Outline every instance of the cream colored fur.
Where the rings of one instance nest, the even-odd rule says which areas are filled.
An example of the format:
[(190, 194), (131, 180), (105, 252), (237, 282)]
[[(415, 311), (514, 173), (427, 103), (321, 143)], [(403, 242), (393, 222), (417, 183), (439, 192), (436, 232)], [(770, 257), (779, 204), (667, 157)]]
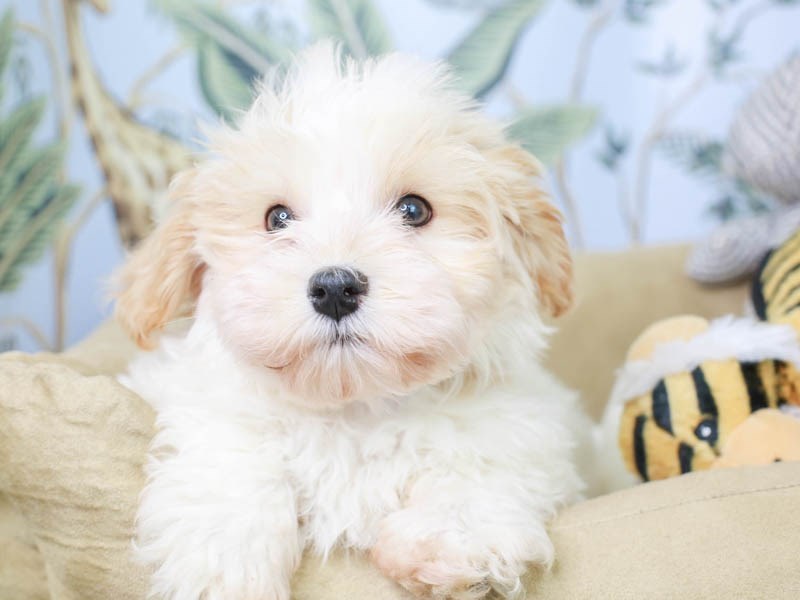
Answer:
[[(554, 554), (545, 526), (559, 507), (577, 498), (583, 486), (575, 465), (580, 435), (589, 431), (576, 399), (538, 365), (549, 332), (540, 315), (564, 311), (571, 302), (571, 263), (558, 214), (538, 185), (539, 165), (452, 87), (446, 70), (398, 54), (360, 64), (342, 61), (329, 45), (306, 50), (286, 77), (271, 77), (236, 127), (211, 132), (210, 155), (173, 184), (173, 206), (158, 229), (132, 256), (119, 275), (117, 315), (141, 346), (157, 348), (134, 362), (124, 381), (157, 409), (159, 431), (152, 447), (147, 486), (138, 515), (138, 555), (153, 568), (152, 594), (176, 600), (289, 600), (289, 581), (305, 548), (324, 555), (337, 546), (366, 552), (385, 574), (423, 597), (482, 598), (491, 588), (510, 598), (522, 595), (520, 577), (531, 564), (550, 565)], [(310, 275), (328, 265), (357, 268), (369, 278), (369, 290), (358, 311), (337, 323), (315, 313), (306, 295)], [(409, 228), (392, 208), (399, 197), (412, 192), (428, 199), (435, 215), (420, 229)], [(280, 202), (297, 215), (286, 229), (265, 232), (264, 212)], [(187, 335), (155, 337), (166, 324), (190, 313), (194, 318)]]

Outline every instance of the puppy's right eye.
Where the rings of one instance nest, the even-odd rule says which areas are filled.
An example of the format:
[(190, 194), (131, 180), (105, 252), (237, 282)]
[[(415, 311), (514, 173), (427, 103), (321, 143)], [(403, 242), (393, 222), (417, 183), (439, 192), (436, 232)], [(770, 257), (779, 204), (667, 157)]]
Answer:
[(288, 207), (279, 204), (272, 207), (268, 210), (265, 216), (265, 227), (267, 231), (273, 231), (287, 227), (290, 221), (294, 219), (294, 214)]
[(426, 225), (431, 219), (433, 215), (433, 211), (428, 201), (416, 194), (406, 194), (397, 201), (394, 208), (402, 217), (405, 224), (415, 228)]

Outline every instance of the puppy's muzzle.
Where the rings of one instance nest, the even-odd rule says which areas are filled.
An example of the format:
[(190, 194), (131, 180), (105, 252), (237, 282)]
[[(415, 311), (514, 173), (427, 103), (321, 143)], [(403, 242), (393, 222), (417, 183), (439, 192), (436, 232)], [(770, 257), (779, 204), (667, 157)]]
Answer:
[(362, 297), (368, 290), (368, 279), (362, 272), (351, 268), (333, 267), (318, 271), (309, 280), (308, 294), (312, 305), (317, 312), (338, 322), (344, 317), (355, 312), (358, 308)]

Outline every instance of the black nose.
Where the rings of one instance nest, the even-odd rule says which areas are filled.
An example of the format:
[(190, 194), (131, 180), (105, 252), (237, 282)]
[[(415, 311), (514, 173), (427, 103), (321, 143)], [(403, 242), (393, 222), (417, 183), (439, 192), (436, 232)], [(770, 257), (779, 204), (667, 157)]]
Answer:
[(318, 271), (311, 278), (309, 282), (308, 293), (311, 303), (316, 311), (337, 321), (354, 312), (358, 309), (361, 295), (367, 294), (368, 288), (368, 278), (362, 273), (354, 269), (337, 267), (333, 267)]

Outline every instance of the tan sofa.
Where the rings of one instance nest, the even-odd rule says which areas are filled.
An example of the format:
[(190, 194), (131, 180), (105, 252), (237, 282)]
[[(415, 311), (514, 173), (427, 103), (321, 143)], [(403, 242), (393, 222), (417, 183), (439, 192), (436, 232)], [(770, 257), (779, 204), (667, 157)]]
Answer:
[[(104, 325), (91, 337), (62, 355), (7, 354), (0, 358), (0, 599), (144, 599), (146, 574), (130, 560), (130, 540), (137, 495), (142, 485), (141, 468), (154, 421), (150, 409), (108, 375), (121, 369), (133, 348), (113, 325)], [(785, 463), (759, 468), (746, 468), (691, 474), (667, 481), (650, 483), (585, 502), (562, 511), (551, 527), (558, 559), (552, 572), (528, 575), (528, 597), (553, 599), (696, 598), (800, 598), (800, 517), (800, 463)], [(592, 412), (598, 415), (629, 343), (649, 322), (666, 316), (689, 312), (710, 316), (741, 311), (746, 288), (701, 289), (681, 274), (685, 248), (673, 247), (577, 258), (578, 306), (562, 323), (549, 360), (556, 373), (583, 393)], [(394, 584), (382, 578), (359, 556), (335, 555), (323, 566), (313, 558), (306, 560), (293, 586), (296, 600), (400, 599), (409, 597)]]

